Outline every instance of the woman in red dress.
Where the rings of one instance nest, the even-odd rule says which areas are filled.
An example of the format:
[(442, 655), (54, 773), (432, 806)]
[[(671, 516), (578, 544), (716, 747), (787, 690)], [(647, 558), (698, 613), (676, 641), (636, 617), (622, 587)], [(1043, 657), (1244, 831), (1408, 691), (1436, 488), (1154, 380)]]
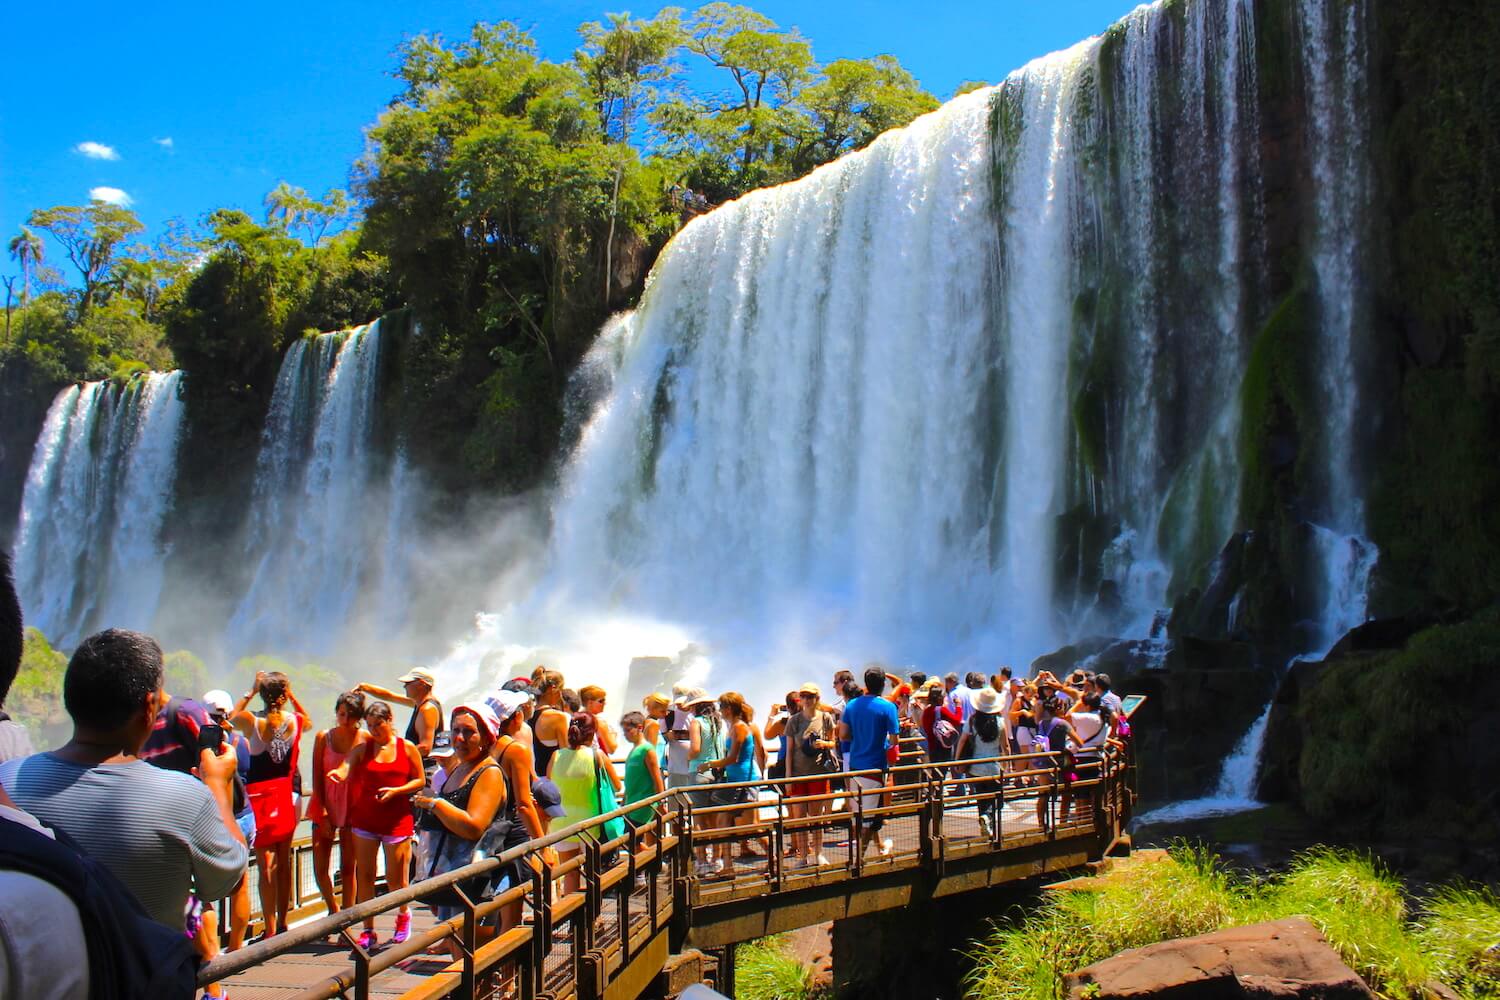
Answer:
[[(245, 781), (246, 792), (255, 817), (256, 831), (254, 848), (265, 937), (285, 932), (292, 888), (291, 844), (297, 821), (291, 777), (297, 769), (299, 739), (310, 721), (292, 691), (287, 676), (280, 672), (258, 672), (251, 692), (240, 699), (230, 720), (247, 737), (251, 758)], [(258, 715), (247, 710), (247, 703), (258, 692), (266, 709)], [(287, 711), (289, 701), (293, 710)]]
[(353, 906), (356, 891), (355, 858), (356, 853), (348, 813), (349, 785), (327, 782), (325, 774), (341, 765), (351, 751), (368, 737), (362, 728), (365, 703), (363, 693), (352, 691), (339, 695), (335, 707), (337, 724), (330, 729), (318, 732), (315, 738), (312, 772), (312, 794), (306, 815), (313, 827), (312, 837), (314, 875), (328, 912), (335, 913), (341, 908), (334, 890), (330, 868), (334, 846), (339, 847), (343, 907)]
[[(354, 833), (358, 903), (374, 898), (378, 854), (383, 846), (388, 890), (400, 890), (408, 884), (411, 842), (414, 829), (411, 797), (425, 786), (425, 777), (418, 746), (395, 735), (391, 709), (385, 702), (375, 701), (365, 708), (365, 721), (370, 733), (369, 740), (352, 748), (341, 766), (327, 772), (326, 780), (333, 783), (351, 782), (348, 800), (350, 826)], [(410, 910), (403, 904), (396, 917), (393, 943), (403, 943), (410, 935)], [(378, 943), (373, 918), (367, 920), (358, 944), (367, 951)]]

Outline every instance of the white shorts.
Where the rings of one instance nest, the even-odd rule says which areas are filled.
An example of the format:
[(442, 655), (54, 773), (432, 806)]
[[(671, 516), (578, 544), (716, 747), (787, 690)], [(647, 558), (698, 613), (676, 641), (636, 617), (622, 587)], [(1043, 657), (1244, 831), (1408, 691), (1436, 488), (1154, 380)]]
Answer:
[[(860, 775), (852, 775), (849, 779), (851, 783), (851, 791), (857, 792), (859, 811), (864, 812), (873, 811), (881, 806), (882, 794), (885, 788), (884, 776), (878, 778)], [(883, 817), (877, 816), (866, 818), (862, 816), (860, 822), (861, 827), (868, 830), (878, 830), (883, 823)]]

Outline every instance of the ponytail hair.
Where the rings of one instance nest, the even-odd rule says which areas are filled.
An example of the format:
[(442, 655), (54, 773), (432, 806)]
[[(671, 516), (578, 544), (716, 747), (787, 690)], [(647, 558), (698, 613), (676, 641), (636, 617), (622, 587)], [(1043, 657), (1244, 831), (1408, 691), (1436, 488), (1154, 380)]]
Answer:
[(572, 715), (568, 728), (568, 741), (570, 749), (576, 750), (584, 747), (593, 745), (597, 731), (597, 725), (593, 716), (585, 712), (577, 712)]
[(742, 695), (731, 691), (721, 695), (718, 700), (719, 707), (721, 712), (732, 712), (738, 721), (751, 722), (752, 710)]

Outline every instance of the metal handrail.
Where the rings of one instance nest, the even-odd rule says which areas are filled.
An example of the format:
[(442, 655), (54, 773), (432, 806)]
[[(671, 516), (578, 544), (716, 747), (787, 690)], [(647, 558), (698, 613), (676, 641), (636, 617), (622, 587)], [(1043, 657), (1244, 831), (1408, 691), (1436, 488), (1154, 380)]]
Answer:
[[(200, 984), (223, 980), (301, 946), (340, 933), (365, 920), (538, 853), (573, 837), (585, 837), (585, 848), (563, 865), (547, 865), (538, 856), (531, 883), (513, 887), (493, 900), (465, 907), (465, 912), (396, 948), (387, 948), (372, 958), (356, 948), (355, 973), (307, 991), (306, 996), (333, 996), (371, 976), (447, 937), (463, 939), (466, 975), (473, 977), (475, 921), (530, 896), (538, 919), (532, 933), (546, 935), (555, 919), (572, 921), (581, 906), (595, 912), (600, 888), (613, 889), (636, 870), (637, 854), (651, 853), (647, 867), (672, 866), (673, 883), (687, 877), (694, 846), (755, 837), (780, 837), (800, 827), (849, 826), (859, 814), (885, 816), (917, 815), (933, 808), (939, 837), (948, 791), (958, 785), (992, 785), (989, 789), (964, 793), (959, 806), (1045, 796), (1055, 804), (1058, 794), (1090, 795), (1096, 787), (1117, 793), (1100, 798), (1105, 812), (1114, 813), (1122, 800), (1116, 787), (1131, 769), (1117, 765), (1127, 756), (1114, 744), (1105, 744), (1098, 759), (1082, 765), (1097, 775), (1067, 784), (1059, 780), (1044, 787), (1009, 788), (1016, 779), (1060, 773), (1061, 754), (1032, 752), (954, 761), (921, 763), (818, 776), (796, 776), (671, 788), (552, 832), (492, 857), (369, 900), (216, 959), (200, 971)], [(785, 795), (786, 785), (814, 780), (891, 775), (882, 795), (915, 797), (865, 810), (857, 803), (847, 810), (791, 821), (786, 805), (850, 797), (847, 791), (796, 797)], [(770, 786), (775, 797), (727, 805), (695, 806), (690, 793)], [(628, 828), (623, 836), (600, 844), (596, 828), (648, 806), (658, 814), (640, 829)], [(776, 818), (740, 825), (698, 830), (693, 817), (775, 809)], [(571, 870), (583, 870), (588, 886), (559, 900), (551, 899), (550, 881)], [(600, 870), (597, 865), (603, 854), (624, 847), (626, 873), (610, 878), (622, 865)], [(1000, 764), (997, 775), (961, 777), (952, 773), (980, 764)], [(636, 850), (642, 835), (653, 829), (659, 837), (654, 847)], [(507, 943), (507, 956), (524, 946), (516, 937)], [(851, 872), (857, 877), (865, 862), (855, 858)], [(991, 835), (991, 849), (1001, 845), (998, 829)], [(779, 881), (784, 873), (775, 866), (768, 875)], [(1056, 820), (1041, 828), (1056, 836)], [(899, 775), (916, 779), (902, 783)]]

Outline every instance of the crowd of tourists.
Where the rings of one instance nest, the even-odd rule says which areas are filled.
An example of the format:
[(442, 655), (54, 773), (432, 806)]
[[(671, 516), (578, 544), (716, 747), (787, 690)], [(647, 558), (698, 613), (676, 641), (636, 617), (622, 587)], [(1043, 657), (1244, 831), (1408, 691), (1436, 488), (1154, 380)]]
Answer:
[[(444, 709), (432, 673), (419, 667), (398, 678), (399, 690), (364, 682), (337, 697), (326, 720), (316, 718), (281, 672), (259, 673), (240, 695), (214, 689), (195, 699), (164, 691), (162, 649), (147, 635), (111, 628), (82, 641), (68, 663), (62, 689), (74, 736), (56, 751), (30, 754), (23, 730), (0, 715), (0, 986), (17, 987), (16, 996), (189, 995), (196, 963), (245, 945), (251, 917), (249, 860), (257, 867), (262, 937), (286, 932), (294, 901), (292, 843), (301, 819), (309, 820), (315, 882), (330, 914), (375, 897), (381, 874), (387, 892), (458, 869), (574, 824), (625, 810), (623, 815), (539, 853), (544, 864), (563, 865), (562, 890), (577, 890), (581, 870), (567, 864), (592, 836), (615, 840), (631, 823), (646, 842), (657, 835), (673, 788), (695, 808), (694, 829), (745, 828), (768, 802), (793, 819), (854, 812), (858, 852), (891, 855), (880, 810), (904, 763), (939, 762), (970, 787), (985, 834), (993, 834), (998, 781), (1039, 784), (1037, 822), (1046, 823), (1053, 785), (1066, 817), (1072, 785), (1112, 740), (1128, 740), (1129, 727), (1108, 676), (1077, 671), (1064, 681), (1044, 671), (1030, 681), (1000, 673), (897, 676), (880, 667), (834, 673), (828, 692), (804, 682), (770, 707), (763, 722), (742, 694), (681, 685), (614, 718), (603, 687), (569, 688), (561, 672), (543, 667)], [(20, 619), (6, 564), (0, 563), (0, 706), (20, 663)], [(711, 878), (741, 857), (763, 857), (773, 848), (768, 836), (699, 838), (696, 873)], [(793, 868), (828, 865), (822, 826), (798, 823), (778, 864)], [(533, 878), (534, 869), (519, 861), (463, 884), (468, 897), (491, 898)], [(458, 914), (458, 896), (450, 888), (423, 897), (441, 920)], [(389, 941), (400, 944), (412, 934), (411, 912), (401, 906)], [(521, 903), (502, 908), (490, 932), (520, 923)], [(357, 940), (365, 951), (381, 945), (372, 917)], [(300, 759), (305, 733), (314, 731), (306, 786)], [(1048, 763), (994, 758), (1048, 752)], [(228, 927), (220, 934), (215, 906), (225, 899)], [(400, 729), (395, 707), (411, 710)]]

